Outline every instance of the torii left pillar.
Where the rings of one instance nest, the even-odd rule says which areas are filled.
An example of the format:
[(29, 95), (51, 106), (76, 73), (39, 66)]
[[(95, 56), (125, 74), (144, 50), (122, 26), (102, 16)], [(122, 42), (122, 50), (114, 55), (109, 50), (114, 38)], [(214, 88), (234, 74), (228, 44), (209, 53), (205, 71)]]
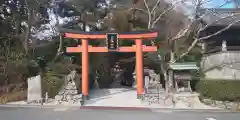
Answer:
[(143, 76), (143, 54), (142, 45), (142, 41), (141, 39), (137, 39), (135, 40), (136, 48), (136, 72), (137, 88), (137, 98), (140, 99), (144, 93)]
[(82, 49), (83, 47), (82, 52), (82, 90), (83, 98), (84, 100), (88, 98), (88, 85), (89, 87), (88, 82), (88, 70), (89, 72), (88, 67), (88, 40), (86, 39), (82, 39)]

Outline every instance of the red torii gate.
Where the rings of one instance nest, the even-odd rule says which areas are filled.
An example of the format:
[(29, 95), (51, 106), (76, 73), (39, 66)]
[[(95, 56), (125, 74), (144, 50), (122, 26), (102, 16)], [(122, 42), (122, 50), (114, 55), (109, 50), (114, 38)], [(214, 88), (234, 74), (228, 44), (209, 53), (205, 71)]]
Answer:
[[(136, 52), (136, 69), (137, 89), (137, 98), (139, 98), (144, 94), (143, 75), (143, 52), (153, 52), (157, 51), (157, 47), (155, 46), (148, 46), (142, 45), (142, 40), (148, 40), (156, 38), (158, 35), (157, 31), (151, 30), (135, 31), (129, 32), (115, 33), (95, 32), (86, 32), (70, 30), (61, 30), (61, 33), (63, 33), (63, 37), (68, 38), (81, 39), (82, 43), (82, 45), (78, 45), (77, 47), (67, 47), (66, 52), (71, 53), (77, 53), (82, 52), (82, 92), (84, 99), (85, 100), (88, 96), (88, 52), (112, 52), (110, 51), (119, 52)], [(92, 40), (94, 39), (107, 40), (107, 46), (103, 47), (94, 47), (90, 45), (88, 45), (88, 40)], [(135, 45), (134, 45), (130, 47), (118, 47), (118, 39), (123, 40), (129, 39), (131, 40), (135, 40)]]

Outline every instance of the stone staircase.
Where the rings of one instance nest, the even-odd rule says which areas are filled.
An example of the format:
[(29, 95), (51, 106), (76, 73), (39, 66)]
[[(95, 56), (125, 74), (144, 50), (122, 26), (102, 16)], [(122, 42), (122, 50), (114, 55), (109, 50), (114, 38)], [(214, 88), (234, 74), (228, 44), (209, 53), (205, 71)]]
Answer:
[(166, 106), (172, 105), (172, 102), (170, 97), (165, 91), (162, 87), (163, 86), (159, 83), (150, 83), (148, 87), (147, 87), (145, 91), (146, 91), (144, 97), (142, 98), (142, 102), (144, 103), (148, 103), (150, 105), (155, 104), (168, 105)]

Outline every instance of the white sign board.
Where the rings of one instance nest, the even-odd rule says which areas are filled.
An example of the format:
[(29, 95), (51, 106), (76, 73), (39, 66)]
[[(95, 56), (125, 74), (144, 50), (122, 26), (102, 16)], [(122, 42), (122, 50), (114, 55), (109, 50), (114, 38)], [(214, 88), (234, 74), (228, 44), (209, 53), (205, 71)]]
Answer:
[(41, 79), (40, 75), (34, 77), (28, 78), (28, 86), (27, 101), (30, 102), (38, 101), (42, 100), (42, 90), (41, 83)]

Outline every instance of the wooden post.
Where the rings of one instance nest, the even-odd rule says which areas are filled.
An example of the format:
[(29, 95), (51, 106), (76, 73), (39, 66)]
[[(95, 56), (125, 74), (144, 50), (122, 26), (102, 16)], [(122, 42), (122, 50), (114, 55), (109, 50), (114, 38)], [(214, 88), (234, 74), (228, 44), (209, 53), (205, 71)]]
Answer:
[(142, 41), (141, 39), (137, 39), (135, 40), (136, 46), (136, 71), (137, 87), (137, 97), (138, 99), (141, 98), (144, 93), (143, 84), (143, 54), (142, 45)]
[(82, 39), (82, 89), (83, 99), (85, 100), (88, 96), (88, 40), (86, 39)]

